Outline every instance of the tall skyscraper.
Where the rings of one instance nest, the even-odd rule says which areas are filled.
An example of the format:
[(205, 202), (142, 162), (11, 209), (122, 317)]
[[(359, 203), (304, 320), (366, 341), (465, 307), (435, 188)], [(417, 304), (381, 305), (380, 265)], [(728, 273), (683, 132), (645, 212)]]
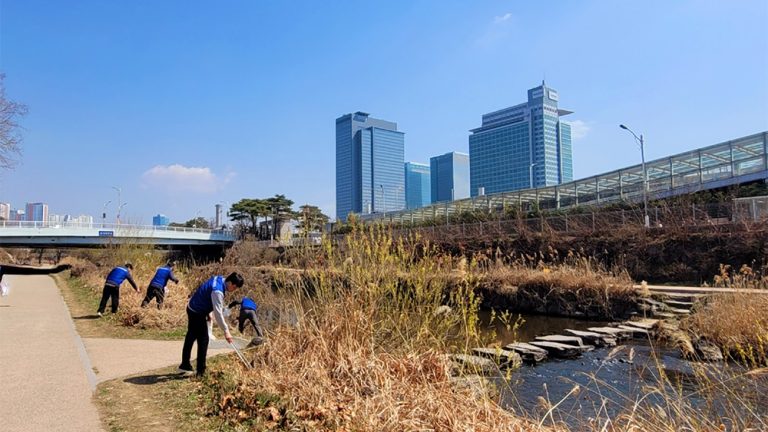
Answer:
[(44, 203), (26, 203), (26, 220), (31, 221), (48, 222), (48, 205)]
[(404, 208), (405, 200), (404, 157), (404, 133), (397, 131), (396, 123), (373, 118), (363, 111), (341, 116), (336, 121), (336, 215), (338, 220), (345, 221), (350, 212), (362, 214), (400, 210)]
[(481, 127), (471, 130), (469, 141), (471, 195), (476, 196), (480, 187), (484, 188), (486, 194), (536, 187), (550, 186), (573, 180), (571, 132), (570, 125), (559, 119), (573, 112), (558, 108), (559, 94), (542, 82), (541, 86), (528, 90), (528, 102), (483, 115)]
[(469, 183), (470, 169), (470, 157), (465, 153), (453, 152), (448, 153), (430, 158), (431, 188), (432, 203), (456, 200), (470, 197)]
[(431, 190), (430, 167), (429, 165), (413, 162), (405, 162), (405, 185), (406, 207), (408, 209), (420, 208), (431, 204)]

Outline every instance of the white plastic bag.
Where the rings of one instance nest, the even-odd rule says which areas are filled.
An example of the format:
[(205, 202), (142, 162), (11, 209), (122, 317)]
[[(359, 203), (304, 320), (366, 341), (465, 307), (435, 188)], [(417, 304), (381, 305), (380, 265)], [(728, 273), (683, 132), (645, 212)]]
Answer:
[(0, 282), (0, 296), (6, 297), (9, 293), (9, 286), (2, 282)]

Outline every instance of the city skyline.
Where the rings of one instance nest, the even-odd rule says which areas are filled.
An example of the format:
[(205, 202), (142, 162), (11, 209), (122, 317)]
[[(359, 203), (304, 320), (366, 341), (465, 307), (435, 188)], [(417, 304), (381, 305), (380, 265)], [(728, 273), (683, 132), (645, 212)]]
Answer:
[[(617, 125), (623, 123), (646, 137), (646, 159), (650, 160), (768, 129), (768, 44), (760, 27), (768, 18), (768, 4), (756, 1), (740, 2), (738, 6), (714, 2), (645, 2), (641, 4), (594, 2), (515, 4), (494, 1), (481, 4), (392, 2), (385, 5), (360, 5), (354, 12), (344, 5), (303, 3), (289, 9), (277, 4), (234, 3), (211, 8), (165, 4), (81, 2), (75, 7), (31, 1), (0, 4), (0, 64), (9, 98), (29, 105), (29, 115), (21, 120), (25, 140), (19, 166), (0, 177), (0, 197), (17, 203), (34, 196), (65, 213), (101, 215), (104, 204), (113, 216), (119, 199), (112, 186), (122, 189), (123, 221), (148, 224), (158, 211), (177, 221), (213, 215), (216, 202), (228, 206), (242, 198), (284, 194), (298, 204), (317, 204), (327, 215), (335, 215), (332, 117), (362, 109), (396, 121), (408, 137), (405, 160), (423, 161), (449, 150), (467, 151), (467, 131), (477, 126), (478, 115), (511, 106), (530, 85), (544, 79), (561, 93), (561, 105), (577, 111), (569, 119), (572, 125), (575, 180), (639, 162), (638, 146)], [(352, 19), (362, 13), (377, 18), (366, 25)], [(641, 24), (645, 32), (631, 32), (626, 29)], [(541, 32), (543, 25), (558, 31)]]

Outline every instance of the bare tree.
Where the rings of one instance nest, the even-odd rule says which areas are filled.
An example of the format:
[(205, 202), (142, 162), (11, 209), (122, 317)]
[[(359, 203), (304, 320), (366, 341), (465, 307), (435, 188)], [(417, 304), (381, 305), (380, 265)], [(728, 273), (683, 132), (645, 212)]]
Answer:
[(18, 119), (27, 113), (27, 109), (26, 105), (6, 99), (4, 81), (5, 75), (0, 72), (0, 168), (6, 169), (11, 168), (15, 165), (17, 156), (21, 154), (21, 147), (22, 137), (20, 131), (21, 128), (18, 123)]

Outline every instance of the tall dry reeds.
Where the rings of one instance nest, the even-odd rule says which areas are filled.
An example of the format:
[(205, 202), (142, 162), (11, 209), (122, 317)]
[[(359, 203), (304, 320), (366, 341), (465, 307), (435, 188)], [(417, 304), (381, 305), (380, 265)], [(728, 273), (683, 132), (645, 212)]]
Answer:
[[(451, 381), (445, 353), (482, 343), (477, 321), (478, 299), (474, 296), (472, 275), (466, 271), (464, 285), (448, 289), (445, 275), (458, 271), (451, 260), (436, 255), (427, 243), (416, 249), (408, 247), (403, 240), (393, 241), (388, 231), (377, 227), (356, 228), (342, 247), (336, 248), (326, 241), (323, 245), (325, 267), (312, 269), (301, 277), (277, 280), (277, 289), (288, 299), (280, 313), (294, 317), (292, 324), (276, 326), (267, 344), (248, 354), (254, 363), (254, 370), (244, 370), (235, 364), (224, 365), (218, 372), (214, 369), (203, 385), (209, 392), (209, 413), (224, 417), (234, 424), (248, 424), (252, 429), (391, 431), (416, 430), (473, 430), (477, 431), (526, 430), (530, 426), (485, 397), (474, 397), (472, 389), (456, 387)], [(402, 274), (411, 275), (405, 283)]]

